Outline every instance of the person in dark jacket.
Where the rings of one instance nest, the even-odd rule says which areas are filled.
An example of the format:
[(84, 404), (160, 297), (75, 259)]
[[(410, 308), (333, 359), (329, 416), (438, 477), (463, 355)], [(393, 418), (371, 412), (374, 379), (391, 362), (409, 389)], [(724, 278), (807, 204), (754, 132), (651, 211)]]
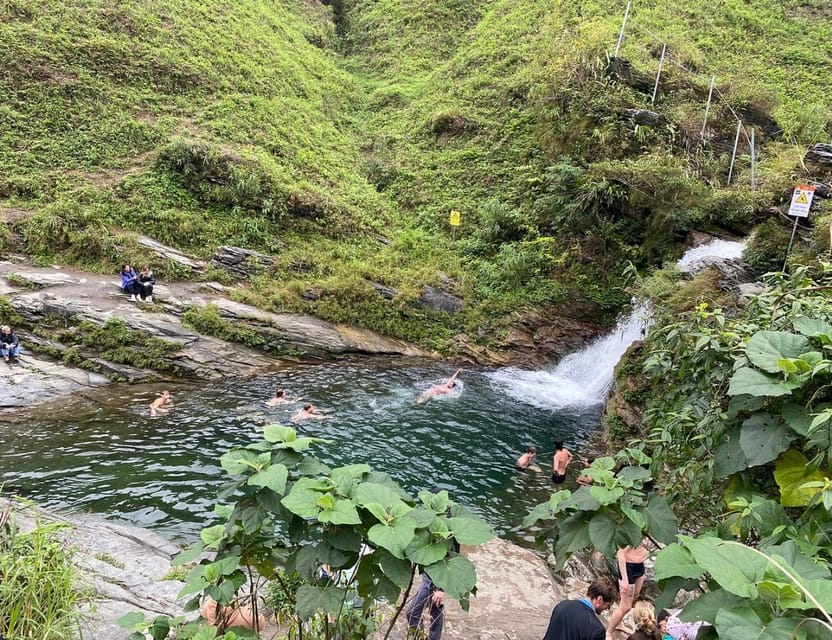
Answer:
[(138, 281), (140, 285), (140, 291), (139, 293), (141, 300), (149, 303), (153, 303), (153, 287), (155, 283), (155, 278), (153, 273), (149, 266), (145, 266), (138, 275)]
[(20, 342), (18, 336), (12, 331), (11, 327), (7, 325), (3, 325), (0, 329), (0, 354), (2, 354), (4, 361), (9, 364), (19, 364)]
[(123, 292), (131, 295), (131, 301), (137, 301), (136, 296), (141, 293), (141, 285), (138, 280), (138, 277), (134, 269), (128, 264), (123, 264), (121, 271), (121, 288)]
[(561, 601), (553, 610), (546, 633), (543, 640), (604, 640), (606, 635), (606, 628), (597, 615), (607, 609), (619, 599), (617, 586), (610, 578), (602, 577), (590, 584), (588, 588), (586, 597), (577, 600)]

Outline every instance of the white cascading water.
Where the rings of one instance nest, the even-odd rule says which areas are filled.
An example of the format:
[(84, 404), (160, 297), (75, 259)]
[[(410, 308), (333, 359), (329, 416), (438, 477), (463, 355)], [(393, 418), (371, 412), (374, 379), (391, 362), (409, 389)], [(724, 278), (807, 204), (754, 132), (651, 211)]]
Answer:
[[(552, 370), (528, 371), (510, 367), (488, 374), (491, 381), (501, 392), (516, 400), (542, 409), (557, 410), (574, 409), (579, 410), (598, 406), (604, 402), (613, 379), (614, 368), (630, 345), (643, 336), (649, 324), (650, 312), (648, 307), (641, 305), (636, 308), (625, 318), (619, 321), (612, 332), (595, 340), (579, 351), (565, 356)], [(744, 248), (744, 243), (716, 239), (704, 245), (689, 249), (677, 263), (677, 268), (682, 268), (697, 260), (705, 264), (720, 259), (740, 257)]]

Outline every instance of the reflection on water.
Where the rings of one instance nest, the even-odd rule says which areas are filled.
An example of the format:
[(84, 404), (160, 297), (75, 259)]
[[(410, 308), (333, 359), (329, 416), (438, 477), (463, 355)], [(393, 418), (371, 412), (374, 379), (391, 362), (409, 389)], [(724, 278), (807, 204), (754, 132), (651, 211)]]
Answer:
[[(298, 432), (328, 439), (311, 452), (329, 465), (363, 462), (390, 474), (411, 492), (438, 486), (449, 490), (455, 499), (477, 511), (501, 533), (508, 533), (534, 505), (547, 499), (551, 491), (547, 470), (551, 470), (552, 439), (559, 435), (578, 453), (598, 422), (600, 408), (549, 409), (511, 397), (511, 381), (475, 371), (463, 371), (458, 392), (420, 405), (413, 403), (420, 391), (449, 377), (452, 367), (373, 360), (297, 366), (250, 381), (231, 381), (172, 387), (174, 407), (168, 415), (150, 419), (147, 405), (161, 387), (121, 386), (98, 391), (93, 399), (78, 399), (70, 405), (31, 414), (24, 422), (0, 425), (0, 482), (5, 484), (4, 493), (19, 493), (48, 507), (92, 511), (158, 529), (175, 537), (191, 538), (210, 521), (217, 487), (225, 475), (217, 459), (230, 448), (258, 441), (262, 424), (287, 421), (301, 403), (269, 408), (263, 404), (279, 386), (333, 415), (329, 420), (300, 422)], [(544, 474), (518, 473), (513, 466), (515, 459), (531, 442), (538, 446)]]

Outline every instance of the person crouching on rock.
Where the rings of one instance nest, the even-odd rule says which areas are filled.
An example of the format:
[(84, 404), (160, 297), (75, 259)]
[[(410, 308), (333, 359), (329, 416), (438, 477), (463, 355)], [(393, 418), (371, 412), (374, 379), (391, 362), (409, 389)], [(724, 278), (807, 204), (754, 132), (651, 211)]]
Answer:
[(20, 343), (18, 336), (14, 333), (9, 325), (3, 325), (0, 329), (0, 354), (2, 354), (4, 361), (9, 364), (19, 364)]
[(131, 301), (137, 301), (136, 296), (141, 293), (141, 285), (138, 280), (138, 277), (134, 269), (128, 264), (123, 264), (121, 272), (121, 288), (123, 292), (131, 295)]
[(139, 294), (142, 301), (150, 303), (153, 303), (153, 289), (155, 282), (155, 278), (153, 273), (149, 266), (145, 266), (138, 275), (138, 282), (140, 286)]

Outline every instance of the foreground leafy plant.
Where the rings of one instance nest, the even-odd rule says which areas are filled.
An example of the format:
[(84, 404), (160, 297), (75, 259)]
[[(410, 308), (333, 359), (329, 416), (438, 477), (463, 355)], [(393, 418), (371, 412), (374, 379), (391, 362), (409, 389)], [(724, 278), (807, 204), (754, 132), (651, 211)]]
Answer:
[(35, 528), (29, 533), (22, 532), (13, 520), (12, 508), (10, 503), (0, 514), (0, 636), (22, 640), (59, 640), (73, 636), (77, 628), (78, 615), (77, 608), (81, 598), (76, 586), (76, 574), (71, 555), (62, 544), (59, 534), (68, 525), (41, 522), (35, 513)]
[[(279, 425), (265, 426), (263, 441), (225, 453), (220, 462), (231, 478), (221, 489), (220, 498), (236, 497), (233, 506), (218, 505), (215, 510), (225, 522), (203, 529), (200, 542), (174, 560), (177, 565), (202, 559), (189, 573), (179, 597), (193, 596), (185, 610), (196, 610), (203, 596), (209, 596), (221, 607), (250, 606), (256, 633), (262, 600), (261, 591), (266, 582), (277, 581), (286, 597), (293, 598), (294, 627), (298, 638), (331, 637), (345, 616), (356, 617), (347, 609), (350, 592), (358, 595), (357, 605), (365, 622), (375, 618), (376, 601), (397, 602), (404, 589), (405, 597), (389, 624), (393, 626), (420, 567), (440, 589), (467, 608), (469, 595), (476, 590), (476, 571), (470, 560), (454, 553), (454, 543), (478, 545), (493, 537), (488, 525), (449, 499), (446, 491), (433, 494), (423, 491), (415, 501), (385, 473), (375, 472), (365, 463), (331, 469), (306, 452), (322, 439), (298, 436), (293, 428)], [(180, 627), (177, 638), (205, 638), (193, 623)], [(136, 636), (147, 628), (147, 622), (134, 617), (122, 621)], [(321, 576), (322, 566), (329, 572), (349, 569), (346, 584)], [(373, 624), (349, 626), (363, 637), (372, 630)], [(286, 583), (286, 575), (296, 575), (304, 582), (297, 588)], [(227, 622), (220, 619), (214, 632), (226, 633)], [(168, 637), (162, 624), (155, 640)], [(235, 627), (233, 633), (246, 633)]]

